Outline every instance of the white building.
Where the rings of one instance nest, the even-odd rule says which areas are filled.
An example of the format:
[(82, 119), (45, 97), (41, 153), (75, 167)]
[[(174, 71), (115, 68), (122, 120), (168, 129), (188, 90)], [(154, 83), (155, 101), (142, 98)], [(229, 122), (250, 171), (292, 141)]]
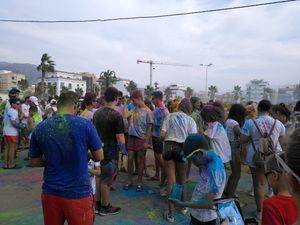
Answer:
[[(72, 91), (76, 92), (76, 89), (81, 89), (83, 93), (83, 95), (85, 95), (87, 87), (86, 85), (86, 81), (84, 81), (81, 74), (77, 73), (67, 72), (61, 71), (57, 71), (55, 72), (46, 74), (45, 80), (46, 86), (50, 85), (50, 84), (56, 87), (56, 95), (60, 95), (62, 88), (65, 87)], [(40, 83), (41, 79), (39, 79)]]
[(16, 87), (18, 87), (18, 82), (26, 79), (26, 76), (23, 74), (19, 74), (11, 72), (13, 71), (4, 70), (0, 70), (0, 92), (8, 92), (11, 88)]
[(299, 99), (295, 99), (294, 93), (296, 89), (296, 86), (294, 85), (289, 85), (291, 86), (287, 86), (279, 88), (278, 90), (277, 103), (282, 103), (280, 102), (287, 103), (292, 103), (297, 101)]
[(185, 86), (177, 84), (172, 84), (168, 87), (171, 89), (172, 94), (171, 99), (179, 98), (183, 98), (185, 97), (185, 93), (187, 88)]
[(245, 97), (247, 101), (249, 101), (258, 102), (262, 100), (264, 96), (264, 92), (267, 87), (269, 87), (269, 83), (263, 80), (258, 80), (254, 79), (256, 80), (252, 80), (247, 84), (246, 85), (246, 95)]

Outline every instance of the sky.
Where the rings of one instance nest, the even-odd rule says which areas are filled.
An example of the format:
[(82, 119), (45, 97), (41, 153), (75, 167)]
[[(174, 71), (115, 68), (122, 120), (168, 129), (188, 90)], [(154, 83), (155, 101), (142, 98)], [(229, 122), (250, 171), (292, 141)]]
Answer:
[[(108, 69), (115, 71), (118, 76), (136, 81), (141, 88), (149, 83), (149, 65), (136, 63), (137, 59), (187, 64), (193, 67), (178, 67), (162, 65), (154, 65), (153, 81), (157, 81), (161, 87), (171, 84), (179, 84), (192, 87), (196, 91), (205, 91), (205, 69), (198, 64), (214, 64), (208, 70), (208, 85), (216, 85), (220, 92), (231, 91), (235, 85), (245, 86), (251, 79), (265, 79), (274, 87), (296, 83), (300, 83), (300, 1), (264, 7), (197, 15), (149, 20), (141, 20), (98, 23), (70, 24), (24, 24), (0, 23), (0, 61), (38, 64), (43, 53), (48, 53), (56, 63), (56, 69), (75, 72), (88, 72), (99, 73)], [(265, 2), (261, 0), (156, 0), (100, 0), (53, 0), (49, 1), (27, 0), (0, 0), (0, 18), (7, 19), (84, 19), (107, 18), (172, 13), (201, 10)]]

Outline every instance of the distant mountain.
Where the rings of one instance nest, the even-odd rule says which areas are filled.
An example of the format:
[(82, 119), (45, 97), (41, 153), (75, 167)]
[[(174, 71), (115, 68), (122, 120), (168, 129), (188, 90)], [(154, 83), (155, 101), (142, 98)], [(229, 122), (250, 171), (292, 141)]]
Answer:
[(7, 70), (11, 71), (15, 73), (20, 73), (26, 75), (26, 79), (28, 80), (29, 84), (35, 84), (37, 80), (37, 79), (41, 77), (41, 73), (38, 71), (36, 69), (37, 66), (33, 64), (25, 63), (16, 63), (0, 62), (0, 70)]

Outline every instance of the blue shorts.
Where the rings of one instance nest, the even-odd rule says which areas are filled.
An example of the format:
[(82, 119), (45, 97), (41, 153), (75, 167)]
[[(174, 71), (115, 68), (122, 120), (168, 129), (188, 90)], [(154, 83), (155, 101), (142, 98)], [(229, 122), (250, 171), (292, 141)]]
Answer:
[(101, 174), (100, 179), (101, 177), (101, 182), (108, 185), (112, 185), (115, 180), (116, 180), (118, 173), (117, 161), (112, 160), (110, 161), (105, 161), (101, 162)]

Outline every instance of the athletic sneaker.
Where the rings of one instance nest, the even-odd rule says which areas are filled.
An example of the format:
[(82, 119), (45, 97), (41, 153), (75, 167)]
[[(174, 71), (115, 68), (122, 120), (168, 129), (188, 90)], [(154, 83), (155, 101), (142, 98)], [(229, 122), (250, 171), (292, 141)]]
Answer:
[(119, 213), (120, 213), (121, 209), (120, 207), (113, 207), (110, 203), (109, 205), (105, 207), (101, 207), (100, 212), (99, 210), (99, 215), (104, 216), (111, 215), (115, 215)]
[(188, 212), (188, 208), (185, 207), (181, 209), (181, 213), (184, 215), (186, 215)]
[(252, 188), (249, 192), (249, 196), (254, 197), (254, 189)]
[(173, 215), (170, 215), (168, 211), (166, 211), (164, 215), (164, 218), (170, 223), (174, 223), (175, 220)]
[(261, 212), (257, 211), (255, 215), (255, 218), (260, 221), (262, 220), (262, 212), (260, 211)]
[(160, 191), (160, 195), (161, 197), (165, 197), (169, 195), (169, 194), (166, 187), (162, 188)]

